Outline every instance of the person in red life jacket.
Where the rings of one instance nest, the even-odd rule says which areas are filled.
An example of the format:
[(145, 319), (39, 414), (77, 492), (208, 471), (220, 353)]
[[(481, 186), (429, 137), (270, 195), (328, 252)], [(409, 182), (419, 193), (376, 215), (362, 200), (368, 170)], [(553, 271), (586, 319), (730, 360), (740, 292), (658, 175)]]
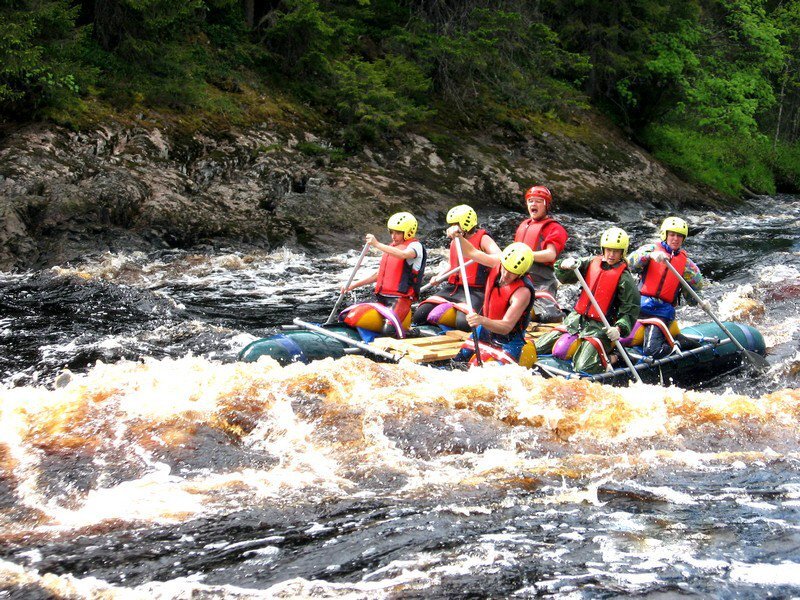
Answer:
[[(387, 224), (392, 241), (389, 245), (379, 242), (373, 234), (366, 234), (365, 242), (383, 253), (378, 270), (369, 276), (353, 283), (348, 287), (343, 287), (342, 291), (347, 292), (360, 287), (374, 283), (376, 299), (380, 303), (390, 308), (401, 324), (410, 313), (411, 303), (418, 298), (420, 285), (424, 272), (427, 255), (423, 244), (415, 237), (418, 225), (414, 216), (406, 211), (391, 215)], [(395, 333), (394, 327), (387, 323), (384, 334), (391, 335)]]
[[(630, 272), (625, 256), (629, 246), (629, 237), (625, 231), (617, 227), (612, 227), (603, 232), (600, 243), (602, 255), (578, 259), (568, 257), (556, 263), (555, 275), (561, 283), (573, 283), (578, 281), (574, 270), (579, 269), (610, 325), (607, 329), (591, 303), (587, 294), (582, 290), (573, 310), (564, 320), (562, 331), (554, 331), (539, 338), (535, 343), (538, 355), (552, 353), (560, 358), (572, 358), (574, 371), (595, 374), (603, 371), (613, 343), (630, 333), (639, 314), (640, 296), (634, 279)], [(577, 341), (577, 350), (573, 349)]]
[[(703, 276), (696, 264), (689, 258), (683, 247), (689, 231), (688, 225), (685, 220), (673, 216), (665, 219), (660, 226), (660, 243), (643, 245), (631, 254), (629, 262), (631, 271), (640, 274), (639, 290), (641, 295), (640, 318), (656, 318), (662, 321), (667, 329), (675, 319), (675, 310), (681, 299), (683, 288), (680, 282), (665, 263), (669, 262), (692, 288), (699, 293), (704, 284)], [(661, 328), (656, 325), (645, 325), (643, 353), (655, 359), (662, 358), (674, 350)], [(679, 334), (676, 338), (679, 348), (687, 349), (698, 346), (697, 343)], [(687, 295), (686, 301), (694, 305), (694, 299)], [(704, 300), (703, 308), (710, 311), (710, 307)]]
[[(451, 288), (446, 292), (432, 296), (423, 301), (414, 312), (412, 323), (416, 325), (425, 324), (431, 320), (437, 324), (439, 315), (456, 303), (465, 310), (456, 310), (455, 328), (466, 331), (470, 329), (466, 318), (465, 291), (460, 272), (456, 271), (446, 279)], [(459, 229), (462, 235), (476, 248), (487, 254), (500, 256), (501, 250), (486, 230), (478, 227), (478, 216), (470, 206), (464, 204), (453, 207), (448, 213), (446, 219), (448, 224)], [(475, 311), (480, 311), (483, 303), (485, 285), (490, 268), (474, 261), (465, 268), (472, 306)], [(459, 264), (455, 241), (451, 241), (447, 271), (458, 268)], [(438, 277), (434, 276), (430, 282), (436, 285)]]
[[(525, 341), (524, 334), (530, 319), (530, 312), (534, 297), (534, 285), (527, 273), (533, 261), (533, 253), (528, 246), (522, 243), (512, 243), (502, 251), (499, 264), (493, 268), (488, 275), (485, 287), (483, 308), (480, 313), (472, 312), (467, 315), (467, 320), (470, 327), (477, 328), (478, 337), (480, 341), (501, 349), (515, 361), (519, 360)], [(457, 236), (456, 243), (460, 242), (461, 238)]]
[(518, 227), (513, 241), (526, 243), (534, 251), (534, 263), (531, 269), (530, 274), (536, 287), (537, 291), (545, 291), (555, 298), (557, 287), (557, 283), (554, 273), (554, 264), (558, 257), (563, 251), (568, 239), (568, 235), (564, 227), (550, 216), (553, 201), (551, 191), (543, 186), (533, 186), (525, 192), (525, 200), (530, 217), (522, 222)]

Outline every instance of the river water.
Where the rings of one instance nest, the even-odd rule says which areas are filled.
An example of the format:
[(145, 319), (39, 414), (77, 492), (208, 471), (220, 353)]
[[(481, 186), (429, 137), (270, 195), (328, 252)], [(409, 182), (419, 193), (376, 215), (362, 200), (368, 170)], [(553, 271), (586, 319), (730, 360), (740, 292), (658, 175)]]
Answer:
[[(741, 373), (693, 390), (641, 385), (622, 387), (542, 379), (514, 366), (453, 372), (406, 364), (377, 364), (359, 356), (283, 368), (266, 359), (254, 365), (235, 362), (237, 350), (295, 316), (324, 321), (361, 248), (335, 256), (308, 256), (295, 250), (246, 254), (233, 248), (103, 256), (43, 271), (0, 275), (0, 382), (0, 597), (29, 598), (503, 597), (602, 598), (619, 596), (756, 598), (800, 596), (800, 240), (800, 199), (793, 197), (762, 198), (730, 213), (687, 212), (692, 234), (686, 245), (709, 279), (706, 295), (722, 318), (753, 323), (766, 337), (770, 370), (763, 374)], [(568, 253), (592, 253), (606, 222), (582, 215), (559, 215), (572, 235)], [(650, 240), (663, 215), (627, 208), (620, 218), (636, 245)], [(498, 212), (482, 214), (504, 246), (522, 215)], [(427, 235), (434, 262), (445, 259), (443, 235)], [(706, 320), (698, 310), (684, 306), (679, 313), (686, 324)], [(559, 299), (570, 303), (576, 290), (562, 287)]]

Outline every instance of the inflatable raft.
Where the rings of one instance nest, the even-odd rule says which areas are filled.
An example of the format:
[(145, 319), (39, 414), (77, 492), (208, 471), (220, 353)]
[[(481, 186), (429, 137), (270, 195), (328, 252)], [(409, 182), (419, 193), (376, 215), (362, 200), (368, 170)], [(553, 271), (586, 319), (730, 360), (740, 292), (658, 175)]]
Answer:
[[(712, 383), (719, 377), (739, 370), (749, 365), (748, 358), (727, 335), (717, 323), (709, 322), (681, 329), (681, 335), (699, 344), (696, 348), (685, 350), (676, 349), (673, 353), (663, 358), (655, 360), (642, 355), (641, 346), (632, 346), (625, 348), (634, 368), (643, 382), (666, 385), (673, 384), (683, 387), (699, 388)], [(558, 359), (550, 355), (539, 355), (534, 370), (547, 377), (579, 378), (598, 382), (618, 384), (630, 381), (633, 377), (629, 366), (620, 359), (613, 368), (603, 373), (592, 375), (573, 371), (571, 361)], [(753, 353), (761, 357), (766, 355), (764, 339), (758, 330), (748, 325), (731, 322), (722, 322), (723, 326), (730, 332), (747, 353)]]
[[(341, 323), (324, 326), (316, 325), (296, 319), (293, 325), (284, 327), (274, 335), (252, 342), (239, 353), (239, 360), (253, 362), (266, 355), (284, 365), (296, 362), (308, 363), (326, 358), (338, 358), (351, 354), (361, 354), (377, 360), (396, 362), (402, 359), (437, 366), (452, 366), (452, 360), (458, 353), (469, 334), (456, 330), (444, 332), (433, 327), (423, 329), (422, 336), (411, 339), (401, 339), (382, 337), (366, 342), (357, 328)], [(695, 388), (710, 384), (717, 378), (738, 370), (747, 365), (744, 354), (728, 337), (716, 323), (710, 322), (684, 328), (682, 335), (695, 341), (699, 345), (691, 350), (677, 351), (667, 357), (655, 360), (642, 356), (640, 347), (634, 346), (626, 348), (634, 368), (644, 382)], [(614, 369), (595, 375), (573, 372), (570, 361), (558, 359), (550, 355), (541, 355), (532, 369), (546, 377), (580, 378), (604, 383), (621, 384), (632, 380), (632, 374), (625, 362), (619, 361)], [(763, 356), (766, 352), (763, 338), (756, 328), (743, 324), (725, 321), (724, 326), (747, 351)], [(527, 335), (532, 338), (551, 330), (552, 325), (541, 324), (530, 327)]]

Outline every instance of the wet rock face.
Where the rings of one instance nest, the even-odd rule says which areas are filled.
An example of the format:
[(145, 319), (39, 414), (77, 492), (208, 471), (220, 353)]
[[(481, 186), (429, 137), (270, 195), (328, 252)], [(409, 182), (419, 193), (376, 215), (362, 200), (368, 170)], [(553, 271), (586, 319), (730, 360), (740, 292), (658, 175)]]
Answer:
[(244, 131), (180, 136), (157, 129), (129, 128), (113, 124), (95, 131), (75, 133), (54, 127), (32, 126), (10, 134), (0, 144), (0, 268), (7, 270), (67, 263), (98, 252), (237, 243), (259, 246), (300, 245), (316, 251), (349, 248), (359, 244), (365, 231), (382, 232), (389, 214), (402, 210), (415, 212), (422, 231), (442, 227), (446, 211), (455, 203), (469, 203), (476, 207), (503, 206), (523, 214), (522, 190), (535, 183), (551, 186), (560, 210), (590, 210), (611, 216), (627, 207), (635, 211), (637, 204), (661, 205), (698, 204), (700, 195), (610, 128), (582, 141), (548, 133), (526, 139), (484, 132), (467, 139), (450, 138), (445, 146), (413, 133), (382, 150), (367, 150), (343, 160), (332, 160), (328, 142), (307, 133), (275, 130), (265, 125)]

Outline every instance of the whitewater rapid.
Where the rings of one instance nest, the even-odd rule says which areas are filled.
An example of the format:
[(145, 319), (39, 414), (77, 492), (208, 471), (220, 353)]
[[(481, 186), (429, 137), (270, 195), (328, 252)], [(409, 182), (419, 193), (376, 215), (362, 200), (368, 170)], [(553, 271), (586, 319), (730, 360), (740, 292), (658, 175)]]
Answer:
[[(764, 374), (742, 373), (701, 390), (641, 385), (622, 387), (542, 378), (516, 367), (447, 371), (407, 363), (379, 364), (357, 356), (282, 367), (267, 358), (251, 365), (235, 361), (238, 350), (296, 316), (315, 322), (325, 318), (359, 251), (320, 257), (293, 250), (246, 254), (230, 249), (106, 255), (44, 271), (1, 275), (0, 377), (0, 590), (12, 597), (128, 598), (405, 597), (591, 597), (632, 594), (758, 597), (799, 595), (797, 542), (800, 538), (800, 427), (800, 234), (796, 229), (800, 200), (770, 199), (739, 214), (689, 213), (692, 250), (710, 280), (705, 292), (721, 318), (750, 323), (765, 335), (770, 369)], [(594, 234), (603, 224), (589, 217), (565, 216), (575, 255), (592, 251)], [(637, 218), (625, 225), (636, 241), (652, 236), (653, 218)], [(500, 232), (513, 229), (515, 215), (499, 214), (489, 220)], [(446, 259), (442, 237), (431, 239), (433, 263)], [(684, 323), (706, 320), (698, 309), (680, 308)], [(576, 290), (562, 287), (558, 299), (568, 305)]]

